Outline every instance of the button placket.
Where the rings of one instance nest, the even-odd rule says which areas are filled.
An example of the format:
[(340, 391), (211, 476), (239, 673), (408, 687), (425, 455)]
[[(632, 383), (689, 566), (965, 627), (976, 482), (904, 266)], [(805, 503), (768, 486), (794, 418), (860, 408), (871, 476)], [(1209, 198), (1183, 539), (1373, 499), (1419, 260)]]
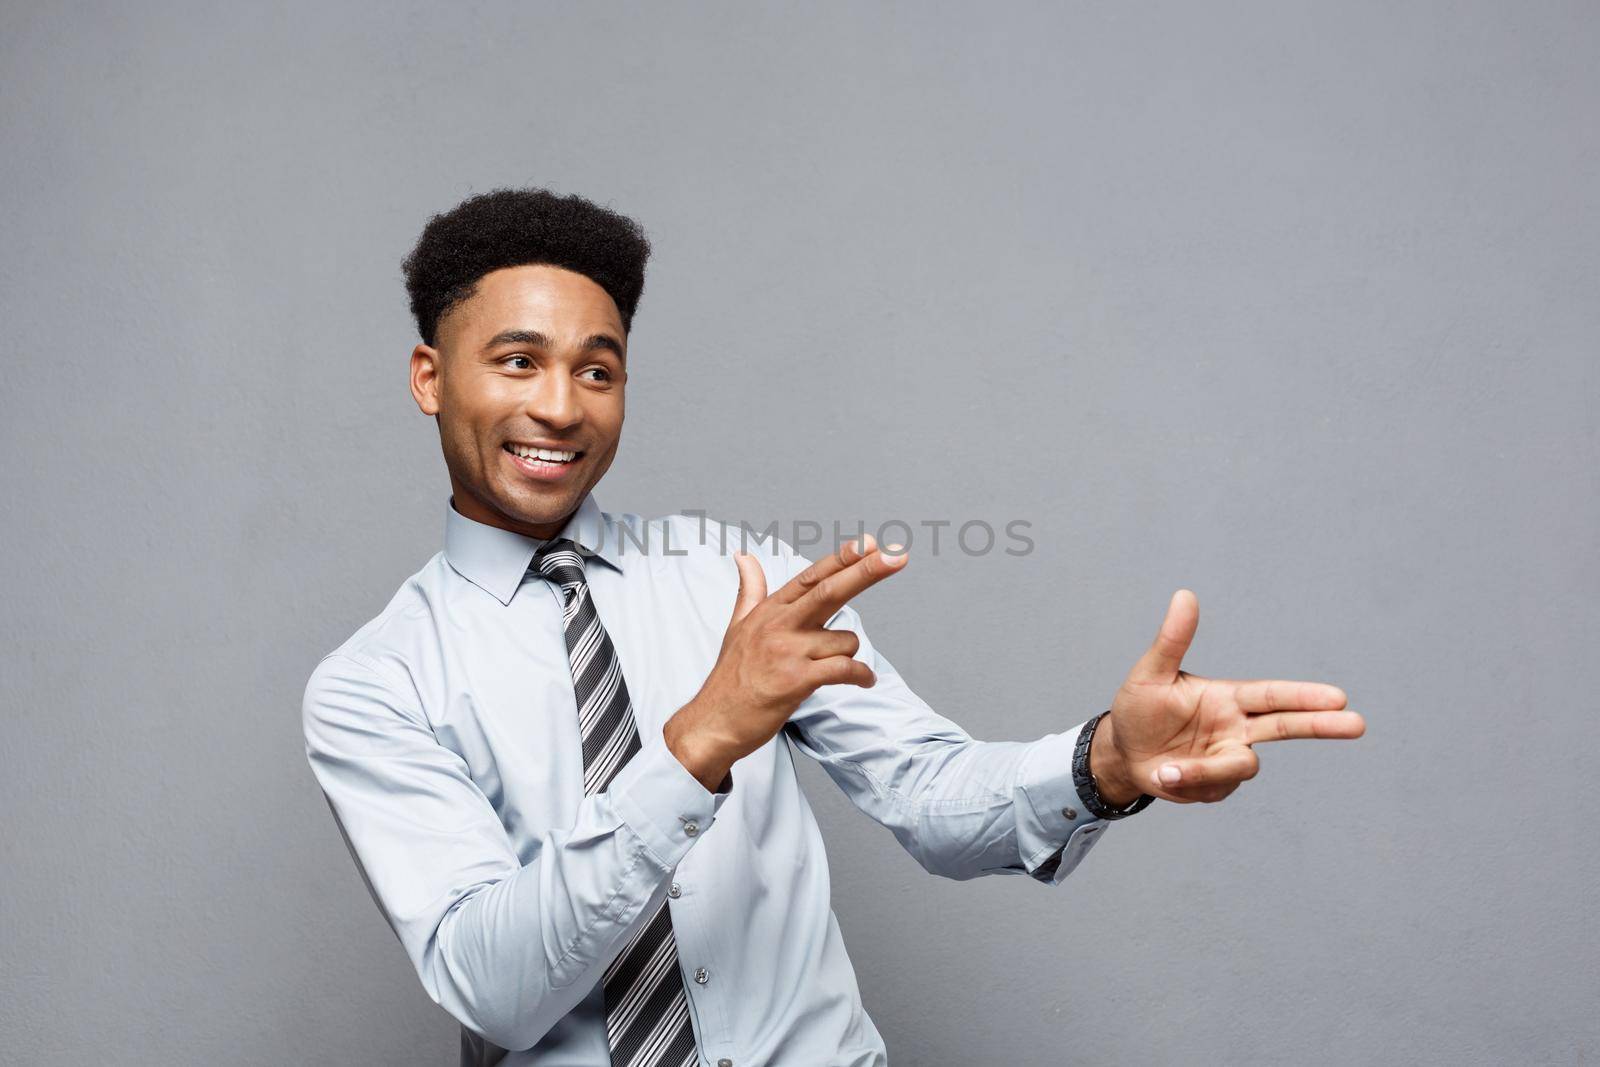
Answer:
[[(731, 1034), (728, 1006), (710, 985), (711, 973), (708, 965), (716, 960), (718, 936), (714, 930), (707, 927), (698, 912), (706, 902), (702, 895), (705, 889), (688, 892), (699, 861), (692, 850), (681, 860), (668, 883), (667, 894), (671, 901), (674, 931), (686, 985), (687, 999), (703, 1049), (708, 1054), (719, 1047), (727, 1051)], [(697, 957), (707, 964), (690, 968), (689, 961)], [(709, 828), (709, 824), (698, 824), (695, 832), (701, 832)], [(680, 814), (679, 819), (688, 823), (690, 817)], [(699, 1060), (710, 1065), (716, 1060)]]

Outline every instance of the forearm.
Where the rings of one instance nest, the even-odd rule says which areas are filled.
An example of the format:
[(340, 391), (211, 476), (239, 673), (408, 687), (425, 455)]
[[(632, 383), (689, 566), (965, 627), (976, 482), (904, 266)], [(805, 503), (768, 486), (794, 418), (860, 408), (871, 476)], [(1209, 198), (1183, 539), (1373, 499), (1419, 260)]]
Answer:
[(426, 990), (436, 1003), (501, 1047), (518, 1050), (532, 1046), (583, 999), (624, 944), (627, 931), (670, 870), (625, 823), (614, 827), (608, 798), (603, 793), (587, 799), (576, 827), (544, 838), (531, 862), (470, 895), (448, 911), (424, 946), (416, 968)]
[(1099, 820), (1086, 810), (1073, 785), (1071, 763), (1077, 728), (1029, 742), (975, 740), (953, 721), (931, 710), (869, 641), (855, 612), (847, 606), (837, 616), (862, 642), (858, 656), (871, 666), (878, 680), (872, 688), (826, 687), (800, 706), (786, 730), (798, 750), (818, 761), (857, 808), (890, 830), (909, 853), (929, 872), (959, 880), (990, 874), (1025, 872), (1055, 885), (1064, 879), (1098, 834)]
[(422, 946), (414, 962), (425, 987), (435, 1001), (502, 1048), (529, 1048), (589, 992), (626, 942), (627, 935), (656, 892), (715, 817), (718, 798), (704, 791), (662, 746), (651, 746), (638, 753), (614, 778), (606, 790), (583, 799), (575, 825), (544, 835), (529, 863), (471, 893), (451, 908), (426, 939), (411, 938)]
[[(1071, 761), (1078, 728), (1029, 742), (975, 741), (956, 723), (934, 712), (908, 685), (867, 636), (855, 609), (845, 604), (828, 622), (829, 628), (854, 632), (859, 646), (854, 656), (870, 668), (875, 681), (870, 687), (824, 686), (803, 702), (784, 727), (796, 749), (818, 761), (856, 807), (890, 830), (908, 852), (928, 871), (958, 880), (993, 873), (1025, 873), (1054, 885), (1066, 877), (1099, 836), (1105, 822), (1088, 811), (1074, 785)], [(810, 561), (786, 551), (789, 577), (799, 574)]]
[(979, 740), (964, 736), (959, 739), (928, 737), (897, 753), (851, 759), (820, 756), (824, 768), (857, 807), (891, 832), (907, 853), (927, 872), (955, 880), (965, 880), (1016, 867), (1020, 863), (1016, 785), (1027, 746), (1021, 742)]

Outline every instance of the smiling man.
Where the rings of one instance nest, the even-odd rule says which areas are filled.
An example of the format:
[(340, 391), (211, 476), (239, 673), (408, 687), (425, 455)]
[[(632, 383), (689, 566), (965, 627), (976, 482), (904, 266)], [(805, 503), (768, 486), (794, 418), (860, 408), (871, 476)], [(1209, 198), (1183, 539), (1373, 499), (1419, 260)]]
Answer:
[(462, 1064), (561, 1067), (866, 1067), (888, 1063), (883, 1040), (866, 1011), (834, 916), (823, 839), (795, 774), (795, 754), (818, 760), (856, 807), (883, 825), (927, 871), (953, 879), (1019, 874), (1055, 886), (1073, 871), (1107, 826), (1153, 802), (1217, 802), (1258, 771), (1253, 743), (1294, 738), (1358, 738), (1365, 724), (1336, 686), (1306, 681), (1203, 679), (1180, 669), (1199, 620), (1195, 595), (1177, 590), (1156, 635), (1104, 712), (1030, 742), (981, 742), (926, 705), (868, 639), (851, 598), (906, 568), (907, 555), (864, 538), (814, 562), (777, 539), (758, 553), (726, 552), (745, 532), (681, 514), (652, 518), (601, 509), (594, 493), (621, 443), (630, 327), (642, 290), (649, 243), (636, 223), (580, 197), (506, 189), (473, 197), (429, 222), (403, 266), (421, 339), (411, 355), (411, 391), (421, 411), (435, 417), (450, 480), (441, 550), (405, 581), (385, 608), (315, 666), (303, 698), (307, 759), (370, 891), (431, 997), (460, 1022)]

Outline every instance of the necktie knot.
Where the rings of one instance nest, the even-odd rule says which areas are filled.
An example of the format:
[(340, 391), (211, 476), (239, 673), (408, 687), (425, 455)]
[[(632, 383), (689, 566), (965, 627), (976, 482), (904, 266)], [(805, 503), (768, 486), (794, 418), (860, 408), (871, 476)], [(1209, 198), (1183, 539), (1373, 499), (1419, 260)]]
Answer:
[(582, 556), (575, 542), (568, 538), (558, 538), (545, 543), (535, 554), (528, 568), (530, 573), (555, 582), (565, 590), (569, 591), (586, 580)]

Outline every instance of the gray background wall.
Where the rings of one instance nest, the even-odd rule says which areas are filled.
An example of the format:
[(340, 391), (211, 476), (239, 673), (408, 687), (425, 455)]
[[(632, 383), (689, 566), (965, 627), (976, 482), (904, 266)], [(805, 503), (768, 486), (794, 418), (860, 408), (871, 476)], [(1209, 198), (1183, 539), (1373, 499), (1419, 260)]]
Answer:
[(303, 760), (298, 701), (308, 672), (440, 546), (446, 483), (434, 428), (406, 392), (410, 324), (397, 265), (428, 215), (489, 187), (532, 183), (589, 196), (640, 218), (658, 247), (631, 346), (630, 419), (601, 504), (651, 515), (699, 507), (731, 520), (1028, 519), (1038, 548), (1025, 557), (925, 553), (859, 603), (870, 633), (922, 696), (982, 738), (1026, 740), (1102, 710), (1181, 585), (1198, 592), (1202, 623), (1185, 668), (1204, 674), (1332, 680), (1369, 720), (1363, 740), (1262, 746), (1262, 773), (1220, 805), (1161, 805), (1117, 827), (1065, 885), (932, 879), (808, 765), (835, 872), (835, 908), (894, 1063), (1593, 1063), (1600, 1054), (1595, 912), (1597, 556), (1600, 15), (1592, 4), (558, 5), (10, 5), (0, 11), (4, 553), (0, 1059), (21, 1063), (450, 1063), (455, 1023), (428, 1000), (361, 883)]

